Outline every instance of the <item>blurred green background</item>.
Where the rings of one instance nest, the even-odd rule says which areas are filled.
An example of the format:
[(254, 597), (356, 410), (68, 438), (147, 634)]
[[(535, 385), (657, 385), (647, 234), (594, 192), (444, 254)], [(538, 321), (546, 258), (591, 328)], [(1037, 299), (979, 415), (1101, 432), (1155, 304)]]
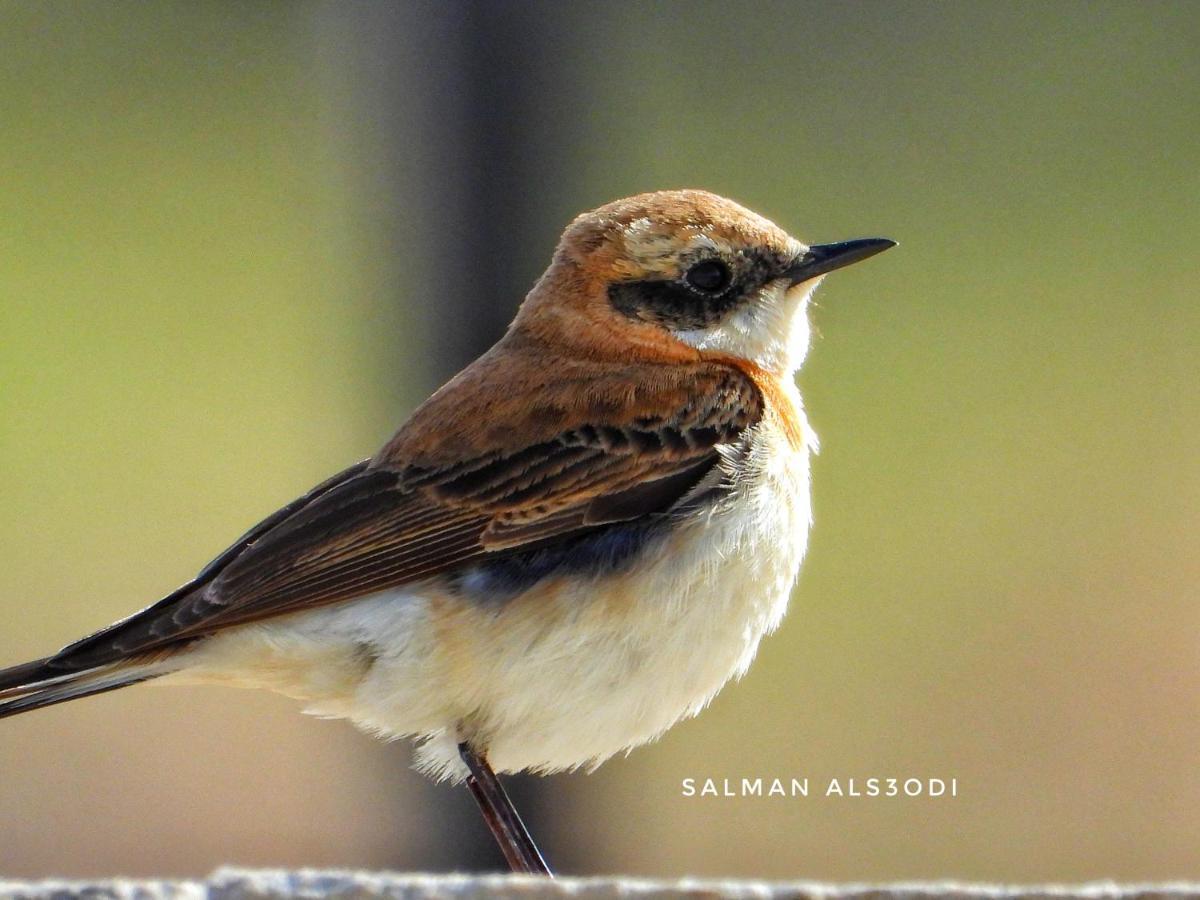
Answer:
[[(1200, 3), (100, 3), (7, 1), (0, 5), (0, 665), (39, 655), (165, 594), (255, 520), (379, 445), (427, 392), (497, 337), (573, 214), (634, 191), (689, 185), (728, 194), (811, 242), (887, 234), (902, 247), (826, 282), (814, 313), (819, 335), (800, 382), (824, 449), (815, 464), (815, 533), (790, 615), (741, 684), (730, 686), (704, 715), (594, 774), (516, 781), (528, 820), (562, 871), (874, 880), (949, 876), (1007, 881), (1200, 877), (1200, 352)], [(495, 869), (501, 864), (464, 791), (426, 784), (407, 769), (410, 751), (298, 713), (293, 702), (248, 691), (143, 687), (3, 722), (0, 728), (0, 876), (201, 875), (221, 864)], [(681, 797), (681, 778), (956, 776), (960, 796), (949, 799), (706, 799)]]

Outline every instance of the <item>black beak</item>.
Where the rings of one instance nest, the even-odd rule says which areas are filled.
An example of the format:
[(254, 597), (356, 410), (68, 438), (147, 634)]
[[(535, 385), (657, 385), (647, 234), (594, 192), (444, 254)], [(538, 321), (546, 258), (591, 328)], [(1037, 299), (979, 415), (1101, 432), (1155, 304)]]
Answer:
[(784, 274), (795, 284), (820, 276), (832, 271), (866, 259), (892, 247), (896, 246), (896, 242), (886, 238), (868, 238), (821, 245), (813, 245), (790, 266)]

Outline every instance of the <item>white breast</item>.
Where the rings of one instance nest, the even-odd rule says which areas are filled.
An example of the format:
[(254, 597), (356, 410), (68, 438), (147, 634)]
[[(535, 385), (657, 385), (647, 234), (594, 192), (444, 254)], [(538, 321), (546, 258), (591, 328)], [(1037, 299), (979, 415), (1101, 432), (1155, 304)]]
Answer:
[(769, 420), (753, 430), (747, 453), (726, 463), (735, 486), (729, 501), (673, 530), (660, 549), (621, 574), (595, 579), (574, 576), (548, 579), (514, 600), (492, 607), (466, 603), (431, 589), (390, 592), (347, 604), (219, 634), (199, 651), (191, 679), (268, 687), (309, 701), (310, 712), (349, 718), (367, 729), (390, 736), (412, 735), (424, 738), (418, 765), (437, 776), (462, 776), (455, 745), (464, 735), (484, 747), (496, 771), (548, 771), (597, 765), (607, 757), (653, 739), (681, 718), (698, 713), (728, 680), (746, 671), (762, 637), (780, 624), (806, 545), (810, 522), (808, 459), (812, 441), (795, 448)]

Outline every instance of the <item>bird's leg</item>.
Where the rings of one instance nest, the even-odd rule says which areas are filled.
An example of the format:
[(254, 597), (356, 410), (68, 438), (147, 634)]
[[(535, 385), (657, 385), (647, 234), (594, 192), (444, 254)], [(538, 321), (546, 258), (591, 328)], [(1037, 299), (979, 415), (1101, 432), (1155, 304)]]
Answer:
[(470, 773), (466, 781), (486, 822), (513, 872), (553, 875), (533, 841), (499, 780), (484, 757), (476, 752), (467, 742), (458, 744), (459, 753)]

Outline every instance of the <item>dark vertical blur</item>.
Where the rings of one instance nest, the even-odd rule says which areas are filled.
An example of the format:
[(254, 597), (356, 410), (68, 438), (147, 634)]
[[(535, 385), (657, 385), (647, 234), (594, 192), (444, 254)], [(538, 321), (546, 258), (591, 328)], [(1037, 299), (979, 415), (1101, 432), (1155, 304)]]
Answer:
[[(556, 61), (554, 35), (570, 5), (558, 3), (522, 4), (458, 0), (441, 8), (458, 26), (459, 39), (448, 47), (452, 61), (450, 77), (456, 99), (455, 134), (445, 145), (447, 155), (439, 169), (439, 196), (446, 198), (454, 220), (445, 222), (438, 257), (443, 283), (451, 286), (438, 313), (439, 379), (450, 376), (500, 338), (521, 299), (549, 257), (547, 235), (537, 233), (537, 226), (547, 220), (546, 204), (566, 165), (561, 144), (572, 123), (555, 105), (543, 102), (552, 87), (564, 88)], [(548, 785), (534, 777), (508, 778), (508, 790), (525, 818), (533, 824), (541, 820)], [(458, 864), (503, 867), (503, 861), (491, 843)], [(544, 829), (539, 837), (543, 851), (553, 864), (558, 851), (557, 835)], [(469, 811), (469, 826), (479, 832), (478, 816)]]
[(479, 354), (502, 334), (522, 298), (548, 261), (555, 236), (555, 202), (562, 199), (569, 161), (565, 149), (583, 110), (574, 102), (560, 57), (562, 34), (574, 18), (569, 4), (460, 1), (441, 5), (439, 13), (455, 24), (451, 41), (428, 50), (441, 58), (426, 70), (444, 79), (450, 101), (444, 111), (454, 131), (441, 146), (442, 157), (434, 176), (443, 217), (438, 257), (447, 299), (439, 308), (439, 375), (449, 375)]
[[(357, 171), (364, 182), (359, 215), (371, 214), (371, 248), (388, 271), (378, 302), (381, 317), (398, 323), (402, 317), (388, 310), (399, 304), (409, 319), (417, 318), (426, 336), (418, 366), (398, 366), (397, 390), (411, 390), (414, 370), (430, 391), (497, 340), (548, 257), (554, 237), (544, 226), (554, 213), (547, 210), (566, 165), (563, 147), (579, 108), (570, 105), (555, 54), (557, 35), (569, 18), (567, 5), (457, 1), (397, 4), (328, 4), (318, 7), (316, 33), (322, 56), (328, 56), (355, 112), (353, 140), (370, 145), (369, 163)], [(448, 848), (424, 863), (431, 867), (496, 868), (504, 864), (471, 805), (459, 796), (438, 804), (450, 791), (444, 788), (435, 797), (403, 798), (427, 810), (435, 846)], [(516, 778), (509, 788), (530, 820), (539, 820), (545, 789), (536, 779)], [(419, 274), (413, 271), (412, 250), (421, 255)], [(398, 764), (409, 755), (406, 748), (396, 748)], [(560, 102), (544, 102), (553, 91)], [(414, 864), (401, 854), (397, 864)], [(406, 261), (388, 268), (387, 260)]]

